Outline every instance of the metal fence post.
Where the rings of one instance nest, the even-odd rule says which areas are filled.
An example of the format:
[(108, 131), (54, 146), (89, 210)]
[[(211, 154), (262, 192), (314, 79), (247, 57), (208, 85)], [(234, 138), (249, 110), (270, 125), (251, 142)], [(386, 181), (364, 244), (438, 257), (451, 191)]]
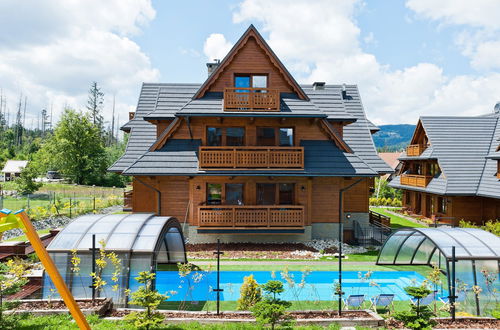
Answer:
[[(96, 247), (95, 234), (93, 234), (92, 237), (92, 249), (91, 247), (92, 255), (92, 273), (95, 274), (96, 268), (96, 262), (95, 264), (96, 258)], [(92, 301), (95, 302), (96, 294), (95, 281), (95, 277), (92, 277), (92, 283), (90, 287), (91, 287), (92, 291)]]
[(217, 315), (220, 315), (220, 292), (222, 292), (224, 290), (220, 288), (220, 255), (222, 255), (224, 253), (220, 251), (220, 239), (217, 239), (217, 251), (213, 253), (216, 254), (217, 258), (217, 288), (214, 290), (217, 294), (217, 307), (216, 305), (217, 311)]
[(456, 283), (456, 261), (455, 246), (452, 246), (452, 272), (451, 287), (450, 298), (451, 308), (452, 320), (455, 321), (456, 311), (455, 301), (456, 299), (456, 287), (455, 289)]
[(94, 194), (93, 201), (93, 210), (95, 213), (96, 209), (96, 199)]
[(72, 218), (72, 200), (70, 196), (69, 200), (70, 212), (69, 217)]

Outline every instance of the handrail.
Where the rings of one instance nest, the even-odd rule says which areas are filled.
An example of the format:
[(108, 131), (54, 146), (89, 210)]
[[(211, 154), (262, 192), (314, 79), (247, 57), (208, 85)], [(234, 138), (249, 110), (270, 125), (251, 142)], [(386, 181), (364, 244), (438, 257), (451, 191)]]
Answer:
[(280, 111), (280, 95), (278, 90), (265, 88), (254, 88), (232, 87), (227, 87), (224, 91), (224, 111)]
[(304, 147), (290, 147), (258, 146), (254, 147), (240, 146), (230, 147), (232, 146), (199, 146), (199, 167), (207, 169), (228, 168), (275, 168), (304, 169)]
[(304, 227), (304, 206), (298, 205), (208, 205), (198, 207), (199, 226), (204, 227), (208, 227), (212, 226), (221, 227)]
[(411, 144), (413, 145), (408, 145), (406, 149), (407, 156), (420, 156), (424, 150), (428, 147), (428, 144)]
[(408, 174), (401, 174), (400, 181), (402, 185), (406, 185), (420, 187), (426, 187), (430, 182), (433, 178), (433, 176), (426, 175)]

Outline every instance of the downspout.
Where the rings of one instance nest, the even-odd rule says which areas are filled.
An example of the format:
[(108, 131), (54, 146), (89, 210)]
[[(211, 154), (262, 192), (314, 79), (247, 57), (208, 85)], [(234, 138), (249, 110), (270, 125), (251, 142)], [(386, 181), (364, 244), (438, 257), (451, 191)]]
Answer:
[(158, 202), (157, 209), (157, 215), (160, 216), (161, 214), (161, 191), (150, 185), (141, 180), (137, 177), (134, 177), (134, 179), (135, 179), (145, 186), (153, 190), (157, 193), (157, 204)]
[(342, 294), (343, 296), (342, 287), (342, 255), (343, 233), (343, 220), (342, 222), (343, 214), (343, 193), (361, 182), (363, 179), (362, 177), (355, 182), (350, 185), (339, 190), (339, 229), (338, 233), (339, 249), (338, 255), (339, 273), (339, 290), (338, 313), (340, 317), (342, 314)]

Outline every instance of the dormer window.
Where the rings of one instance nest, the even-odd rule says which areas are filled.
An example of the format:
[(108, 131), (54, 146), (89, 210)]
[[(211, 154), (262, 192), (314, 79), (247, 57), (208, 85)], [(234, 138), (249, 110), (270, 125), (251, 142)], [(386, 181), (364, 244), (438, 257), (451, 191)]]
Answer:
[[(269, 86), (267, 84), (268, 82), (267, 75), (255, 75), (239, 74), (235, 76), (234, 85), (234, 87), (246, 88), (261, 89), (265, 89)], [(241, 92), (248, 91), (246, 90), (241, 90)], [(266, 92), (264, 91), (258, 91), (261, 92)]]

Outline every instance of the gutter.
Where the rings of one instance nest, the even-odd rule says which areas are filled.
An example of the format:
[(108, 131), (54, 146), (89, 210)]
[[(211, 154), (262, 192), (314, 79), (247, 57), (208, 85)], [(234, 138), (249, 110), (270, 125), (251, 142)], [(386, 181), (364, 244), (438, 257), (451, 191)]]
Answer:
[(154, 191), (157, 193), (157, 204), (158, 202), (157, 209), (157, 215), (160, 216), (161, 216), (161, 191), (150, 185), (141, 180), (137, 177), (134, 177), (134, 179), (138, 181), (145, 186)]

